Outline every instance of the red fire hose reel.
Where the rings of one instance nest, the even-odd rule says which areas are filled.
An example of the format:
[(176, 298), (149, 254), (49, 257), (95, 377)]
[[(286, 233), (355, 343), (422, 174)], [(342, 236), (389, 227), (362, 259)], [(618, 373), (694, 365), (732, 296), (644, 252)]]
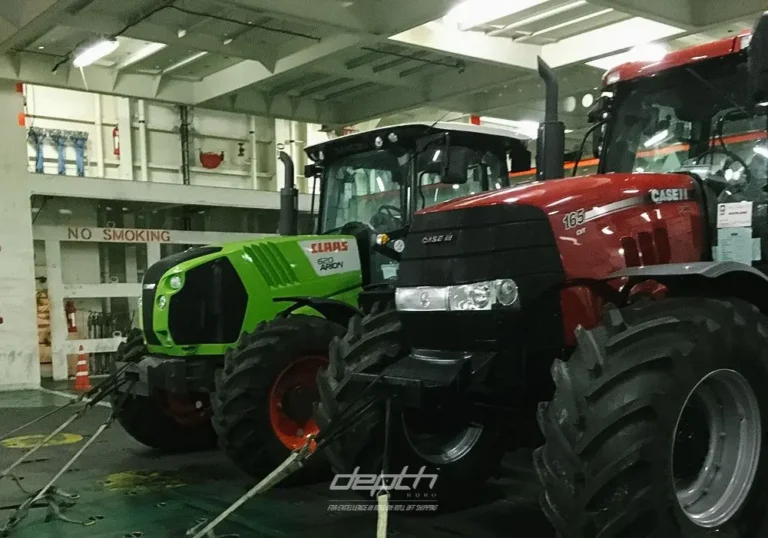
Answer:
[(211, 152), (203, 152), (201, 151), (199, 155), (200, 162), (203, 167), (209, 169), (214, 169), (219, 167), (222, 162), (224, 158), (224, 151), (218, 154)]

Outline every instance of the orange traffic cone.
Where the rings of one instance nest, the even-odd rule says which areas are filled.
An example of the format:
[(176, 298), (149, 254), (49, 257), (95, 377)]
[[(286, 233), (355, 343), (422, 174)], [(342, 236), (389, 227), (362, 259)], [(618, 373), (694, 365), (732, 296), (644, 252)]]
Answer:
[(79, 355), (76, 370), (76, 374), (74, 386), (74, 389), (78, 391), (87, 391), (91, 389), (88, 367), (88, 360), (86, 356), (83, 352), (83, 347), (82, 344), (79, 348)]

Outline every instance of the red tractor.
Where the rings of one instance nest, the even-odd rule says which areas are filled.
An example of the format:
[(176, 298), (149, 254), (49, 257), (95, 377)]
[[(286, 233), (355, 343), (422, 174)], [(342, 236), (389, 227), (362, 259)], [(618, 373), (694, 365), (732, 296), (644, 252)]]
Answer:
[[(749, 538), (768, 535), (768, 289), (766, 243), (768, 236), (768, 16), (761, 17), (754, 32), (667, 55), (662, 61), (626, 64), (605, 74), (604, 93), (590, 113), (593, 149), (600, 162), (597, 175), (563, 179), (563, 124), (557, 120), (557, 83), (547, 65), (539, 64), (547, 89), (547, 114), (538, 136), (537, 182), (450, 201), (418, 212), (411, 224), (402, 254), (393, 304), (381, 304), (366, 317), (352, 319), (346, 336), (331, 345), (329, 369), (320, 374), (317, 417), (321, 426), (348, 412), (357, 417), (350, 430), (331, 445), (328, 455), (338, 472), (380, 473), (383, 468), (399, 472), (404, 466), (436, 475), (436, 479), (390, 490), (392, 497), (430, 496), (447, 505), (473, 498), (473, 490), (498, 471), (503, 453), (510, 448), (540, 443), (539, 433), (526, 427), (535, 416), (546, 441), (535, 452), (535, 464), (543, 486), (542, 506), (560, 536), (570, 538), (710, 537)], [(447, 177), (463, 167), (459, 159), (444, 164)]]

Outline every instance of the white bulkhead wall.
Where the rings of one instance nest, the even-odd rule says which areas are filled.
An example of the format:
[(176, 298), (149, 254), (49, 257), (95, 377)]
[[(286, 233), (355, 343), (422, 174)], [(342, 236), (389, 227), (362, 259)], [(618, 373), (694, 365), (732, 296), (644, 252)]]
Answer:
[(15, 84), (0, 80), (0, 122), (6, 129), (0, 149), (0, 177), (2, 181), (2, 194), (0, 200), (0, 301), (0, 390), (11, 390), (39, 386), (40, 366), (38, 358), (35, 293), (34, 280), (31, 276), (34, 271), (32, 229), (27, 169), (23, 160), (18, 157), (24, 154), (24, 129), (18, 125), (18, 115), (23, 109), (22, 95), (16, 92)]
[[(79, 131), (88, 133), (85, 176), (144, 181), (142, 157), (146, 155), (146, 181), (160, 183), (182, 184), (181, 166), (180, 117), (178, 108), (173, 105), (31, 85), (25, 85), (27, 126), (48, 130)], [(194, 108), (190, 110), (190, 185), (224, 187), (278, 191), (283, 184), (283, 169), (277, 158), (277, 143), (283, 144), (294, 160), (300, 192), (308, 192), (303, 176), (304, 159), (303, 152), (305, 145), (329, 139), (327, 133), (321, 131), (319, 125)], [(48, 137), (44, 144), (44, 169), (46, 174), (58, 174), (58, 150)], [(224, 159), (217, 169), (205, 169), (200, 160), (200, 152), (224, 153)], [(76, 176), (75, 148), (68, 142), (66, 149), (66, 175)], [(114, 154), (113, 131), (117, 126), (122, 155)], [(35, 148), (31, 142), (27, 146), (30, 170), (34, 170)], [(125, 171), (127, 147), (131, 149), (133, 168)], [(130, 114), (130, 142), (126, 138), (125, 128), (128, 122), (126, 111)], [(147, 149), (142, 150), (144, 139)]]

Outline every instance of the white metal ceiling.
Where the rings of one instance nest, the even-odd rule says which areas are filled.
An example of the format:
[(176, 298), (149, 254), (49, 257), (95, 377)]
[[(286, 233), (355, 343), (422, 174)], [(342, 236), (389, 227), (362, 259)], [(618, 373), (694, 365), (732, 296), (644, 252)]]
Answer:
[[(596, 60), (601, 67), (614, 55), (649, 40), (668, 42), (675, 49), (734, 33), (750, 26), (754, 16), (765, 8), (763, 0), (514, 0), (417, 0), (37, 0), (33, 2), (0, 2), (0, 78), (181, 103), (251, 114), (273, 116), (327, 124), (349, 124), (425, 106), (502, 117), (537, 120), (541, 114), (541, 87), (534, 71), (536, 55), (541, 55), (559, 69), (564, 99), (595, 91), (602, 69), (588, 65)], [(68, 61), (77, 47), (101, 35), (120, 36), (121, 45), (112, 55), (80, 72)], [(583, 109), (565, 110), (566, 119), (577, 128), (583, 123)]]

